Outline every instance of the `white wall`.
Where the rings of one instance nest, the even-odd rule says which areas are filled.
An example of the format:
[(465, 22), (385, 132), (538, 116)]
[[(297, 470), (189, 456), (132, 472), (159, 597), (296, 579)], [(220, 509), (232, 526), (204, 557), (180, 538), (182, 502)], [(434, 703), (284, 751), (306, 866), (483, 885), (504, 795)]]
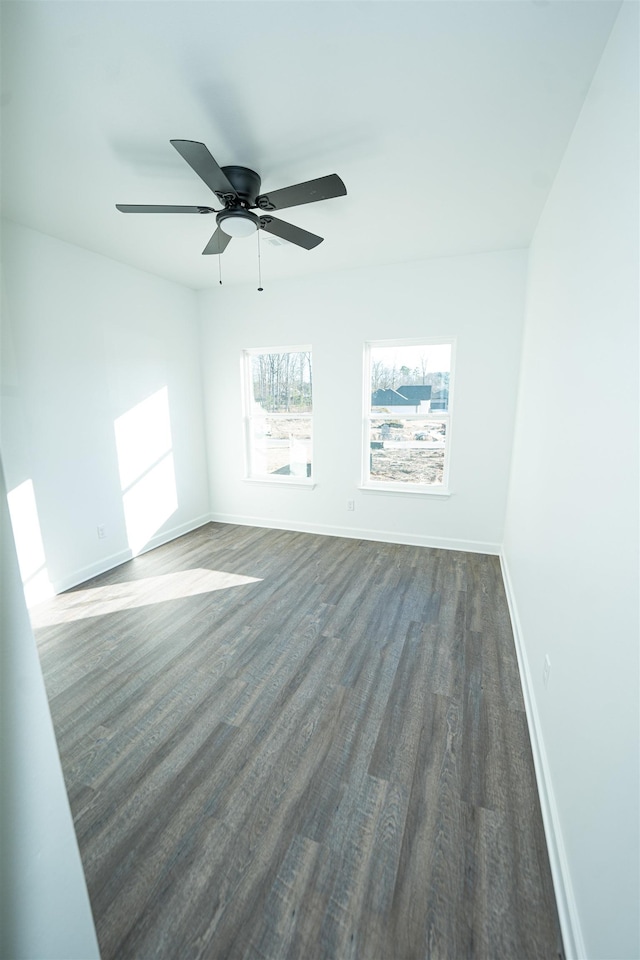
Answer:
[[(127, 528), (114, 422), (165, 387), (169, 410), (164, 435), (153, 438), (157, 424), (134, 423), (133, 452), (148, 452), (132, 472), (147, 477), (142, 499), (154, 507), (147, 526), (154, 545), (209, 519), (195, 292), (36, 232), (5, 223), (3, 233), (2, 449), (9, 492), (32, 480), (49, 579), (58, 591), (131, 557), (133, 538)], [(159, 473), (146, 472), (159, 453), (166, 454), (163, 444), (172, 448)], [(165, 489), (175, 475), (176, 504), (172, 505)], [(137, 532), (133, 546), (137, 553), (145, 536)], [(105, 526), (106, 539), (98, 539), (97, 525)], [(160, 473), (166, 482), (161, 490)]]
[(98, 946), (85, 882), (33, 634), (29, 623), (7, 508), (3, 471), (0, 463), (0, 633), (2, 637), (0, 680), (0, 739), (2, 766), (0, 781), (0, 954), (3, 958), (39, 960), (99, 960)]
[[(222, 287), (200, 294), (212, 514), (215, 519), (359, 537), (495, 552), (502, 540), (524, 306), (525, 252), (514, 251), (354, 270), (301, 280), (271, 283), (265, 275), (263, 294), (251, 286)], [(367, 339), (452, 337), (457, 340), (450, 483), (452, 495), (449, 499), (360, 491), (363, 345)], [(241, 348), (312, 344), (314, 371), (314, 490), (244, 481), (240, 367)], [(355, 513), (346, 513), (347, 500), (355, 500)]]
[[(504, 557), (530, 698), (531, 712), (549, 804), (551, 832), (566, 888), (568, 922), (574, 926), (568, 952), (592, 958), (637, 958), (639, 954), (639, 851), (638, 539), (638, 5), (627, 2), (619, 15), (550, 195), (531, 248), (524, 350)], [(542, 684), (543, 658), (548, 652), (552, 667), (547, 689)]]

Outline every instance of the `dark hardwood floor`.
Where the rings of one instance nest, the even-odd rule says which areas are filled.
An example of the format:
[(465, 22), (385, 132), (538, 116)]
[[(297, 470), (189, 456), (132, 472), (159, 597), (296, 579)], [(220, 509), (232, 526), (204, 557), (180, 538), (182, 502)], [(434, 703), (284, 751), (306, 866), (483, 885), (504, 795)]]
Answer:
[(166, 960), (258, 958), (273, 960), (383, 960), (489, 958), (559, 958), (562, 948), (513, 641), (498, 560), (488, 556), (210, 523), (34, 609), (32, 615), (103, 960)]

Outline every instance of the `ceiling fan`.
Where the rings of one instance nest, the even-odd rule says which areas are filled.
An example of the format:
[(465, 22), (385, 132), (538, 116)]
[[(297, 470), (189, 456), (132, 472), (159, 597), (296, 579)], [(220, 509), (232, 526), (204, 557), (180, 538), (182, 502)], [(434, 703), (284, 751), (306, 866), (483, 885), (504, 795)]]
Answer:
[[(271, 211), (346, 195), (346, 188), (339, 176), (334, 174), (280, 189), (267, 194), (260, 194), (261, 177), (251, 169), (236, 165), (220, 167), (203, 143), (186, 140), (170, 140), (171, 144), (217, 197), (224, 209), (218, 210), (208, 206), (142, 205), (116, 204), (117, 209), (125, 213), (175, 213), (216, 214), (217, 228), (202, 252), (206, 255), (223, 253), (232, 238), (249, 236), (260, 229), (309, 250), (321, 243), (323, 238), (272, 216)], [(260, 213), (252, 213), (256, 208)]]

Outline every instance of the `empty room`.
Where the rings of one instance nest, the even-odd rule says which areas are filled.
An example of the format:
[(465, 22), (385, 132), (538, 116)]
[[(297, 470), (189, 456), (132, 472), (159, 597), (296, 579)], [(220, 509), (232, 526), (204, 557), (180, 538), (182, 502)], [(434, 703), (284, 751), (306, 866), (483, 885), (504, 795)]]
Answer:
[(636, 960), (640, 956), (639, 369), (639, 8), (636, 0), (91, 0), (5, 0), (0, 7), (2, 601), (0, 859), (1, 960), (427, 960)]

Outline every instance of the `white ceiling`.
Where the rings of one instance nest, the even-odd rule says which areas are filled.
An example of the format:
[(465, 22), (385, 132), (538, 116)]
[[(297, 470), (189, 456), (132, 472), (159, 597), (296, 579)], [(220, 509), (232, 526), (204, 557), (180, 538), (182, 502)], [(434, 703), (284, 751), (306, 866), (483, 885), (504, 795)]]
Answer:
[[(24, 0), (2, 3), (2, 199), (4, 216), (62, 239), (197, 289), (218, 284), (218, 258), (200, 256), (216, 225), (212, 216), (120, 214), (114, 203), (220, 205), (168, 141), (175, 138), (204, 141), (220, 165), (242, 164), (260, 172), (263, 192), (337, 172), (347, 185), (348, 196), (282, 211), (280, 217), (326, 238), (311, 252), (287, 244), (275, 246), (261, 233), (263, 279), (438, 256), (527, 246), (619, 8), (619, 0), (396, 0), (264, 2), (171, 2), (69, 2)], [(256, 240), (233, 240), (222, 258), (224, 282), (256, 282)]]

